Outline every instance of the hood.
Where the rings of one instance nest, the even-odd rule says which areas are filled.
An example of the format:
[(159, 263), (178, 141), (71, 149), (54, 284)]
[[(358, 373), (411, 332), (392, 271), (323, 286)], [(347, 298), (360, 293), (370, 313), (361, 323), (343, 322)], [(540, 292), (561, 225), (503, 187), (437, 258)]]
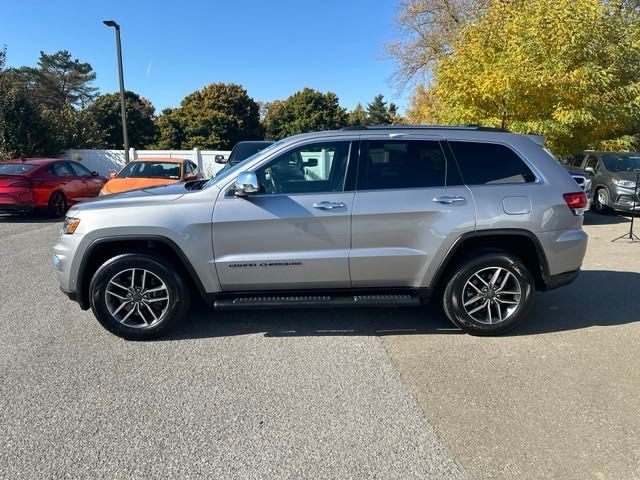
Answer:
[(195, 190), (190, 190), (185, 187), (186, 183), (175, 183), (173, 184), (128, 191), (99, 197), (83, 202), (72, 207), (73, 211), (94, 210), (112, 208), (135, 206), (160, 206), (174, 201), (186, 194), (193, 193)]
[(611, 174), (614, 178), (618, 178), (624, 180), (632, 181), (635, 182), (637, 178), (638, 173), (636, 172), (611, 172)]
[(160, 178), (134, 178), (130, 177), (120, 178), (116, 177), (108, 181), (103, 188), (105, 194), (109, 194), (144, 188), (178, 183), (179, 180)]

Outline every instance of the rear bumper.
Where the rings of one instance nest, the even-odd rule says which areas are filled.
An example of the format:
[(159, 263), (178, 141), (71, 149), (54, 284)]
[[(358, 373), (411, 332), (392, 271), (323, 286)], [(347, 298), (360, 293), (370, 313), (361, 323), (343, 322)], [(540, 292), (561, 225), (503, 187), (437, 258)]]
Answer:
[(35, 209), (35, 205), (30, 204), (10, 203), (3, 203), (1, 198), (0, 201), (0, 213), (29, 213)]
[(549, 291), (569, 284), (573, 282), (578, 276), (580, 272), (580, 269), (577, 270), (549, 276), (546, 281), (546, 283), (544, 291)]

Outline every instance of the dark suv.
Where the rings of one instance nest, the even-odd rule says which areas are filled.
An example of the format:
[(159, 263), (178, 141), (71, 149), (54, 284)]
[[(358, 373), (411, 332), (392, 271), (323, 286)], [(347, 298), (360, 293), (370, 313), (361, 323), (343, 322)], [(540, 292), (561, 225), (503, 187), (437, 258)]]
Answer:
[(223, 155), (216, 155), (214, 162), (224, 164), (226, 165), (217, 173), (218, 175), (234, 166), (259, 152), (274, 143), (273, 141), (243, 141), (237, 143), (233, 148), (228, 159), (225, 159)]
[(609, 152), (587, 151), (583, 155), (576, 158), (569, 164), (573, 167), (581, 168), (591, 181), (593, 194), (593, 208), (600, 213), (606, 213), (611, 210), (632, 211), (640, 211), (640, 198), (637, 198), (636, 187), (637, 176), (640, 171), (640, 153), (626, 152)]

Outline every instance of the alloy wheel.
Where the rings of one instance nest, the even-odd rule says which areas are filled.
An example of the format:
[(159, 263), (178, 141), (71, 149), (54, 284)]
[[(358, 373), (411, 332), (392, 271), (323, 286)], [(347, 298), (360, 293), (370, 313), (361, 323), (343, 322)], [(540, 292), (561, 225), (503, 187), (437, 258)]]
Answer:
[(497, 324), (503, 322), (512, 316), (520, 305), (522, 294), (522, 288), (519, 281), (514, 274), (502, 267), (488, 267), (475, 272), (464, 285), (462, 298), (465, 311), (474, 321), (484, 324)]
[(113, 276), (109, 282), (105, 291), (105, 302), (109, 312), (115, 320), (124, 325), (135, 328), (144, 328), (154, 326), (163, 320), (169, 308), (170, 302), (170, 296), (168, 287), (158, 276), (149, 270), (137, 268), (130, 268), (122, 271)]

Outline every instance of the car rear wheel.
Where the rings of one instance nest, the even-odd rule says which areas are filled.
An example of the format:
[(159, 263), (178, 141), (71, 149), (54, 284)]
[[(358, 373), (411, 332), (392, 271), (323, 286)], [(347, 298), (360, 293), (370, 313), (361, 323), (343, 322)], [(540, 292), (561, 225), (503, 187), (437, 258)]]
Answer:
[(610, 213), (611, 210), (609, 206), (609, 193), (607, 188), (600, 188), (595, 192), (594, 201), (594, 208), (598, 213), (605, 214)]
[(534, 279), (519, 258), (505, 252), (493, 252), (480, 255), (461, 263), (453, 272), (443, 294), (443, 307), (446, 314), (453, 323), (464, 331), (474, 335), (497, 335), (512, 329), (525, 319), (532, 305), (534, 286)]
[(64, 194), (59, 191), (55, 191), (50, 197), (48, 203), (48, 212), (51, 217), (56, 218), (62, 217), (66, 213), (67, 209), (66, 200)]
[(90, 285), (91, 306), (94, 314), (102, 326), (114, 334), (129, 340), (146, 340), (160, 337), (167, 334), (185, 317), (189, 307), (190, 297), (189, 292), (180, 274), (172, 264), (159, 258), (140, 254), (124, 254), (111, 259), (101, 266), (94, 275)]

